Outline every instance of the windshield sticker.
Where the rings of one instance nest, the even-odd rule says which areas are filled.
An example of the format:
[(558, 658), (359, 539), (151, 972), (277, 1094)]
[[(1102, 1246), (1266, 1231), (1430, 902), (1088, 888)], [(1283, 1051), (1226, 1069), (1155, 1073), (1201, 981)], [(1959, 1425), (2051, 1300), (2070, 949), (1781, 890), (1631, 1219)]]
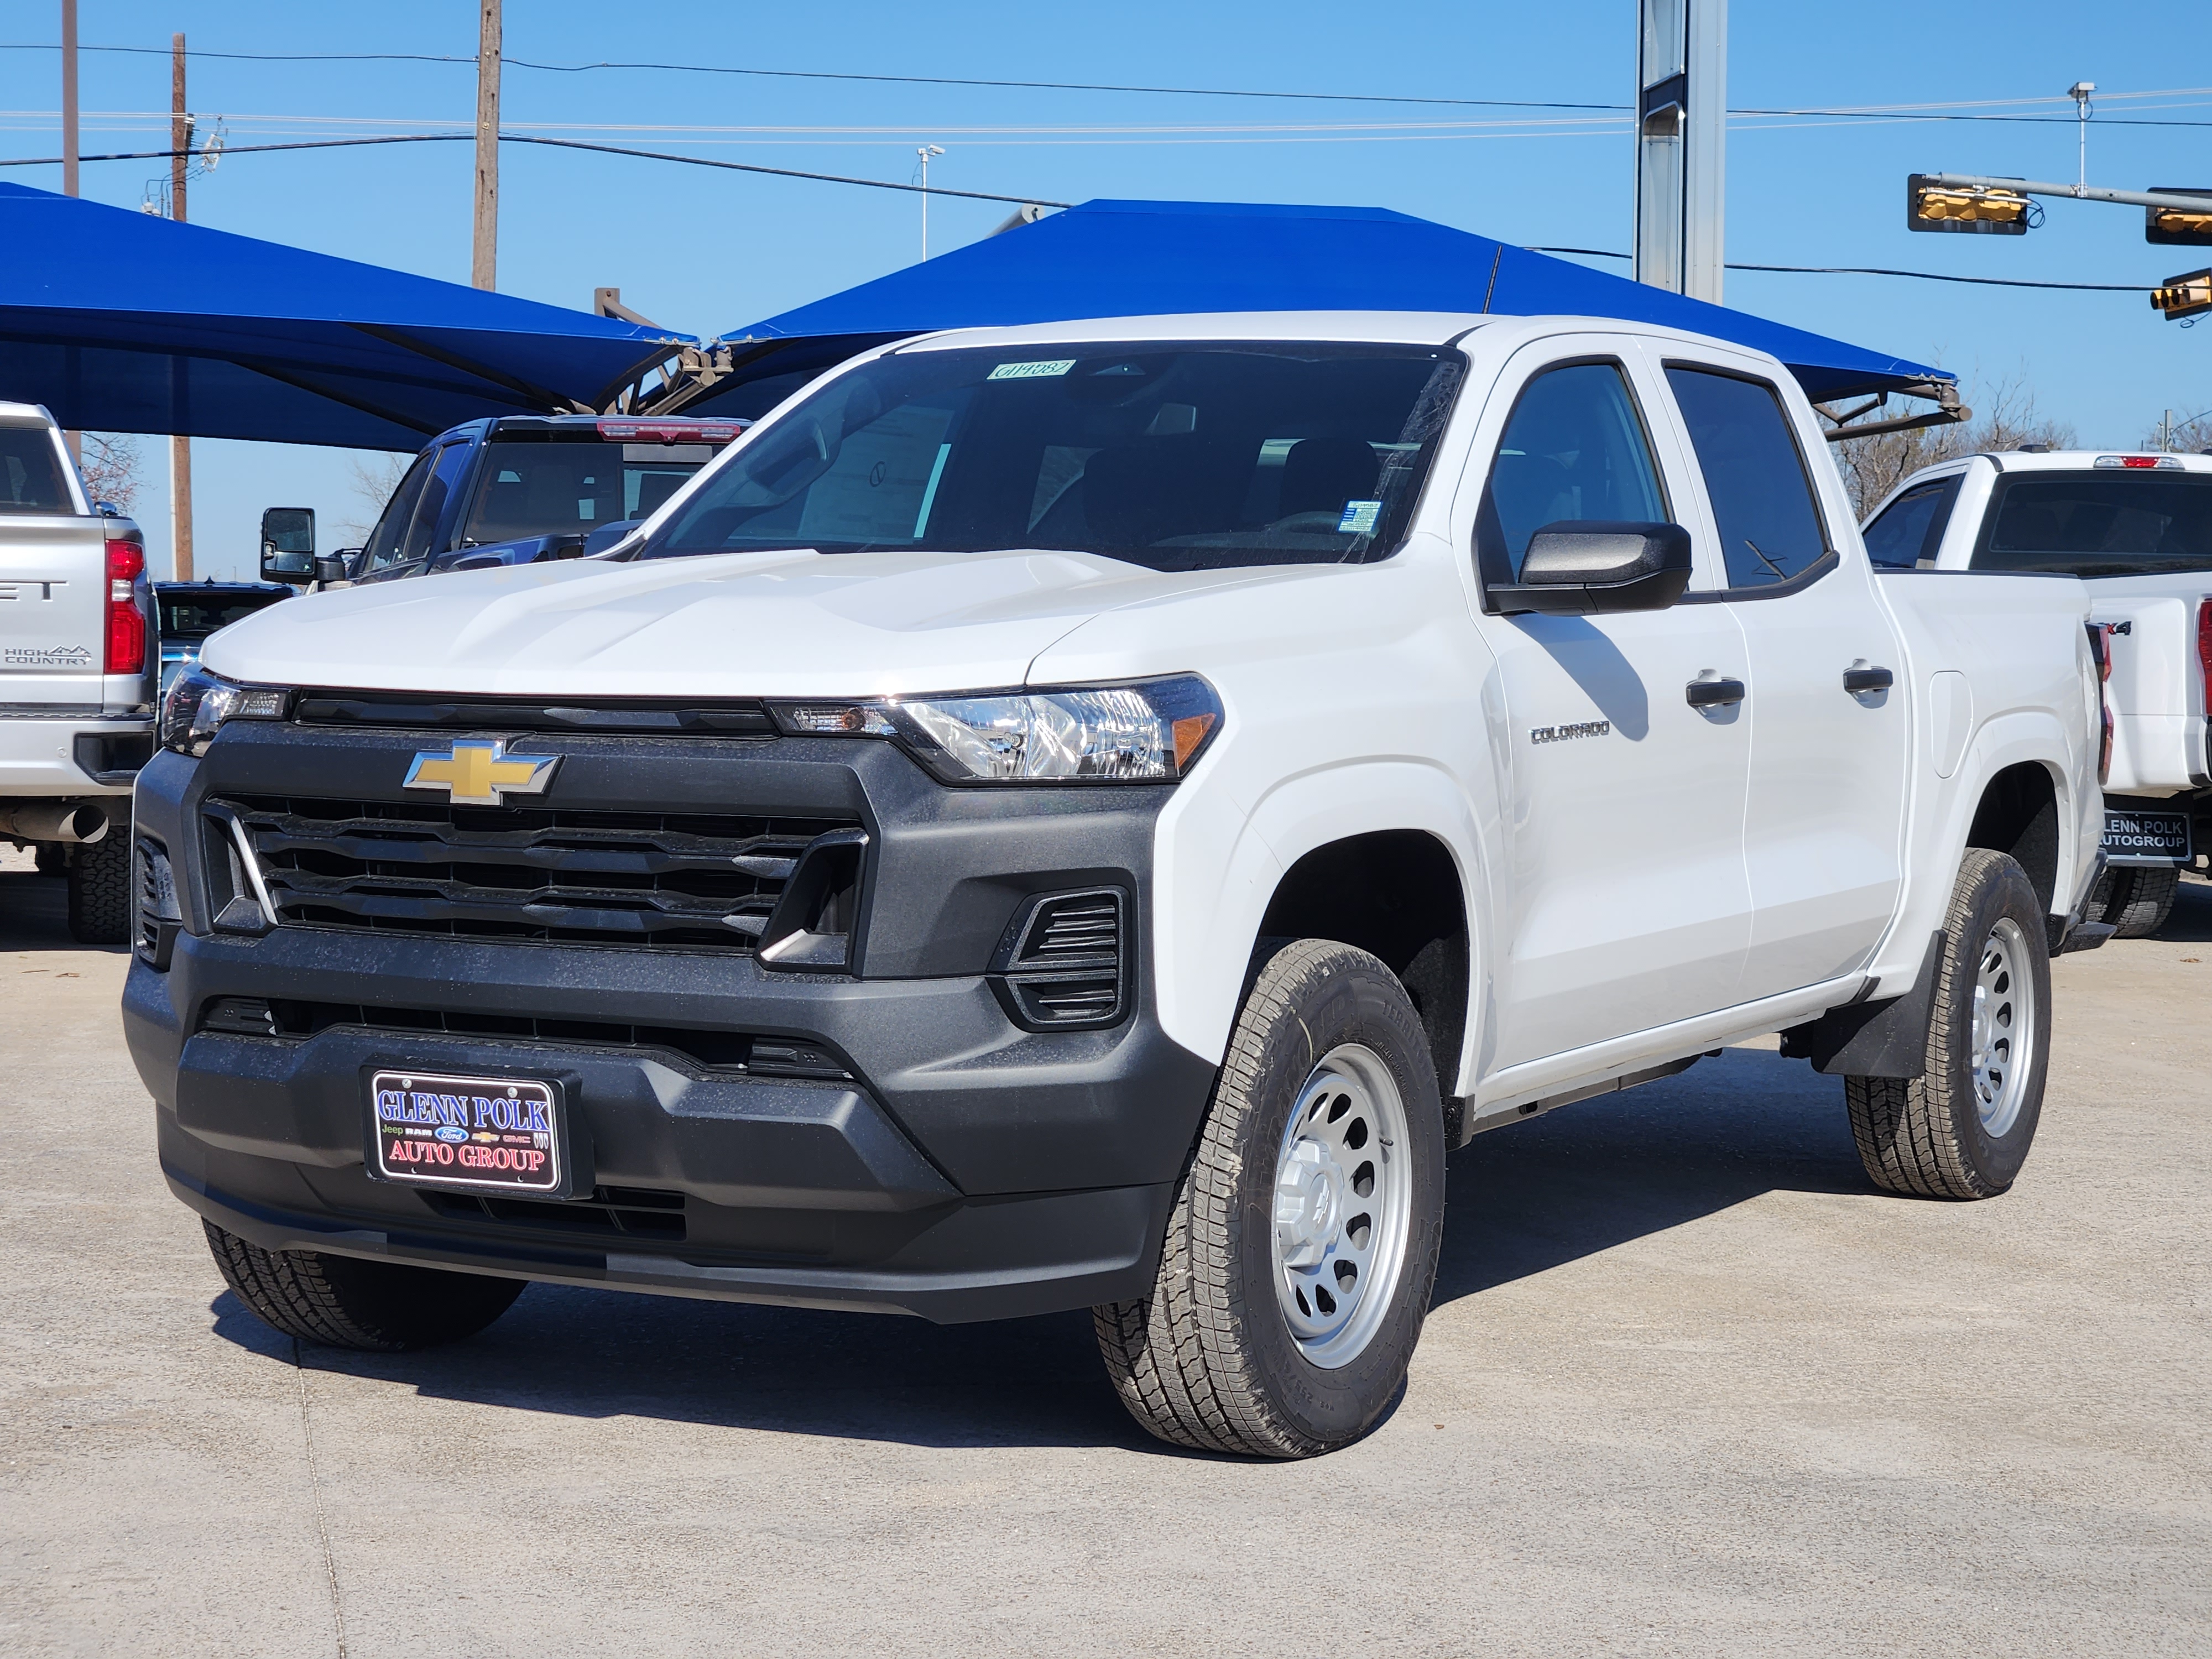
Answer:
[(1346, 501), (1337, 528), (1338, 533), (1370, 534), (1375, 530), (1382, 507), (1382, 501), (1370, 500), (1354, 500)]
[(990, 381), (1061, 377), (1068, 374), (1075, 365), (1075, 360), (1054, 360), (999, 364), (986, 377)]

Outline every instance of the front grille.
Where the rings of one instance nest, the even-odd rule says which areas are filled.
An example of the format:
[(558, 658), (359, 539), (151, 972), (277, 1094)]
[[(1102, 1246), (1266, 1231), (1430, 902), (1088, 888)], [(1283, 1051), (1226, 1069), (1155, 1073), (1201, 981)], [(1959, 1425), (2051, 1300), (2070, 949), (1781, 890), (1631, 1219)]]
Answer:
[(221, 997), (210, 1000), (201, 1012), (198, 1030), (260, 1037), (306, 1038), (339, 1025), (400, 1036), (426, 1035), (671, 1052), (703, 1070), (770, 1078), (849, 1080), (854, 1074), (837, 1052), (811, 1039), (617, 1022), (278, 999)]
[(525, 1200), (425, 1189), (420, 1194), (440, 1215), (459, 1221), (489, 1221), (581, 1237), (647, 1238), (661, 1242), (683, 1242), (686, 1237), (684, 1194), (672, 1191), (617, 1187), (595, 1187), (588, 1200)]
[(641, 811), (596, 811), (285, 797), (244, 797), (210, 805), (234, 813), (254, 852), (277, 921), (286, 923), (487, 940), (597, 945), (751, 954), (801, 854), (818, 836), (850, 825), (843, 820)]

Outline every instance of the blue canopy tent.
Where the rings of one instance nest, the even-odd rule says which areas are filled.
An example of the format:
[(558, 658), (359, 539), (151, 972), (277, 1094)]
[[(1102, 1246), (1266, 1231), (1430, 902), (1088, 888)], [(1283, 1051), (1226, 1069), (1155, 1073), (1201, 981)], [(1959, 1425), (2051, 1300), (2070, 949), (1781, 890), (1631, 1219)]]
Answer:
[(1940, 371), (1394, 211), (1359, 208), (1095, 200), (725, 335), (730, 376), (684, 398), (692, 409), (712, 400), (723, 413), (756, 414), (811, 374), (866, 347), (914, 333), (966, 325), (1006, 325), (1110, 316), (1253, 310), (1365, 310), (1590, 315), (1670, 325), (1764, 349), (1783, 361), (1814, 400), (1906, 392), (1956, 400), (1950, 377)]
[(664, 331), (20, 186), (0, 183), (0, 399), (44, 403), (66, 428), (410, 450), (455, 422), (487, 415), (603, 410), (691, 341)]

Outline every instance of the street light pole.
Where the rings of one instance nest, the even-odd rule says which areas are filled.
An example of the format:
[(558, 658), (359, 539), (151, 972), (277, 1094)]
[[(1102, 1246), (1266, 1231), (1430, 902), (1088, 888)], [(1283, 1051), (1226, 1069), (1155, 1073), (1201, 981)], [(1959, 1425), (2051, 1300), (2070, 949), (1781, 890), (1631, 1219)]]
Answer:
[(942, 145), (928, 144), (918, 148), (917, 154), (920, 161), (921, 220), (921, 258), (926, 262), (928, 257), (927, 204), (927, 171), (931, 158), (945, 154)]
[[(186, 434), (171, 434), (171, 499), (172, 550), (174, 580), (182, 582), (192, 580), (194, 558), (191, 440)], [(186, 111), (186, 37), (179, 32), (173, 35), (171, 167), (171, 217), (180, 223), (187, 219), (187, 167), (194, 123)]]
[[(74, 198), (80, 194), (79, 103), (78, 94), (76, 0), (61, 0), (61, 87), (63, 131), (63, 184), (64, 195)], [(73, 460), (82, 466), (82, 433), (72, 430), (64, 432), (64, 440)]]

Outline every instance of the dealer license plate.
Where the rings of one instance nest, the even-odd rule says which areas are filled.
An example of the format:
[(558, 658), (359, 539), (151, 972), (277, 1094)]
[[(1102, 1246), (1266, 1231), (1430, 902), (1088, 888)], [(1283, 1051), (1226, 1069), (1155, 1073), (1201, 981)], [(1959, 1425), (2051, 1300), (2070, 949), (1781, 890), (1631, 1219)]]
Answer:
[(471, 1189), (534, 1194), (558, 1194), (564, 1181), (560, 1096), (557, 1085), (537, 1079), (468, 1077), (387, 1070), (375, 1072), (370, 1079), (371, 1157), (375, 1171), (388, 1180)]
[(2193, 857), (2191, 820), (2187, 813), (2106, 809), (2102, 844), (2109, 862), (2118, 866), (2187, 864)]

